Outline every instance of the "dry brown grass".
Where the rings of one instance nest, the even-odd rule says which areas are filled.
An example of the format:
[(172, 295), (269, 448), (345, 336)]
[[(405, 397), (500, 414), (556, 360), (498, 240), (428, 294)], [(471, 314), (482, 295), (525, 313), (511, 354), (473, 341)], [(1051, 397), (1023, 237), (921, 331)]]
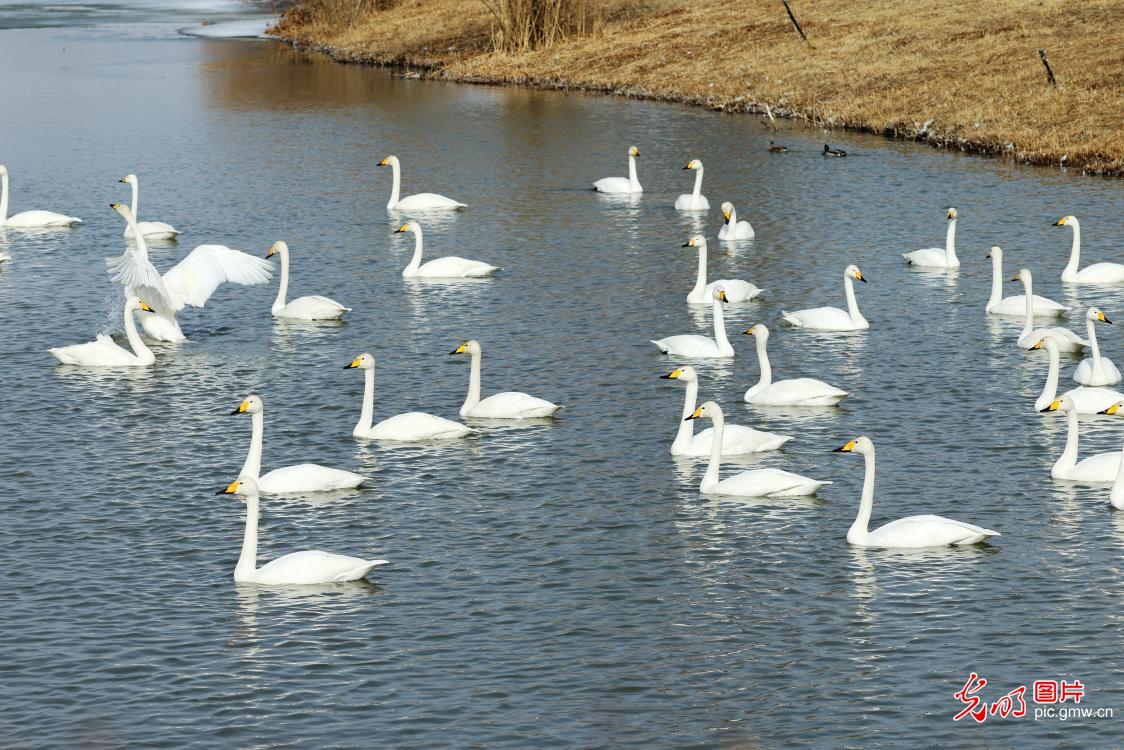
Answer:
[[(717, 0), (602, 0), (598, 27), (584, 35), (564, 36), (548, 46), (513, 53), (493, 48), (496, 19), (481, 0), (400, 0), (392, 10), (362, 12), (355, 20), (331, 14), (312, 22), (299, 19), (301, 1), (279, 26), (284, 37), (296, 43), (325, 47), (338, 59), (422, 66), (435, 75), (452, 79), (602, 90), (628, 95), (690, 102), (728, 110), (756, 111), (767, 103), (775, 112), (830, 126), (854, 128), (966, 150), (1005, 154), (1030, 163), (1065, 163), (1091, 173), (1124, 174), (1124, 4), (1117, 0), (997, 0), (989, 4), (956, 0), (943, 3), (905, 5), (864, 0), (790, 0), (811, 44), (802, 43), (776, 0), (744, 0), (736, 4)], [(1049, 87), (1036, 53), (1045, 47), (1059, 83)], [(311, 0), (348, 6), (355, 0)]]

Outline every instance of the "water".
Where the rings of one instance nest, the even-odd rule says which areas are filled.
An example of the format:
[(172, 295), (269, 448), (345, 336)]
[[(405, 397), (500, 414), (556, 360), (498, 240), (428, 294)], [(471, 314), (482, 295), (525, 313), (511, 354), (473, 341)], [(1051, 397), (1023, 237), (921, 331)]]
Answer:
[[(953, 721), (955, 693), (973, 670), (988, 678), (985, 701), (1037, 679), (1081, 679), (1089, 707), (1121, 708), (1124, 515), (1107, 506), (1107, 490), (1050, 481), (1049, 468), (1064, 444), (1064, 419), (1032, 412), (1046, 357), (1013, 349), (1017, 326), (986, 319), (990, 244), (1006, 248), (1008, 276), (1025, 264), (1036, 270), (1037, 293), (1124, 318), (1124, 289), (1064, 288), (1057, 279), (1069, 251), (1070, 231), (1047, 226), (1067, 212), (1082, 218), (1086, 262), (1121, 259), (1121, 185), (860, 137), (795, 130), (772, 135), (752, 118), (605, 98), (400, 80), (388, 71), (334, 65), (272, 43), (185, 39), (164, 24), (0, 32), (5, 120), (0, 151), (12, 174), (12, 209), (47, 208), (83, 217), (76, 231), (0, 237), (13, 260), (0, 270), (1, 409), (4, 633), (0, 656), (0, 745), (23, 747), (509, 747), (1002, 746), (1113, 745), (1120, 737), (1115, 719)], [(185, 232), (179, 244), (154, 247), (153, 262), (163, 270), (197, 244), (217, 241), (261, 255), (278, 238), (293, 248), (292, 294), (322, 293), (355, 308), (341, 327), (275, 323), (267, 313), (275, 289), (222, 287), (206, 307), (181, 316), (190, 343), (159, 348), (151, 371), (98, 373), (57, 368), (45, 350), (120, 328), (120, 301), (102, 262), (123, 249), (121, 220), (106, 204), (127, 195), (115, 181), (130, 170), (142, 177), (141, 218), (171, 222)], [(710, 502), (696, 492), (704, 464), (669, 457), (683, 390), (659, 378), (679, 361), (658, 355), (649, 338), (709, 329), (709, 313), (687, 310), (696, 256), (679, 245), (697, 230), (713, 237), (726, 197), (755, 225), (758, 239), (711, 251), (711, 274), (750, 279), (769, 291), (760, 301), (727, 311), (738, 356), (732, 364), (700, 364), (703, 397), (719, 399), (733, 421), (796, 436), (784, 450), (739, 465), (776, 466), (835, 482), (812, 501)], [(263, 500), (261, 559), (308, 547), (390, 559), (366, 584), (288, 590), (241, 588), (230, 581), (242, 534), (242, 503), (212, 494), (237, 476), (251, 426), (228, 412), (250, 391), (266, 400), (265, 468), (308, 460), (367, 473), (371, 488), (327, 497)], [(521, 389), (567, 406), (555, 424), (500, 429), (453, 447), (390, 449), (349, 437), (360, 408), (361, 375), (340, 369), (361, 350), (377, 354), (376, 416), (418, 408), (454, 418), (467, 386), (468, 362), (446, 354), (469, 336), (484, 343), (484, 392)], [(880, 455), (874, 523), (914, 513), (941, 513), (1003, 532), (989, 547), (904, 553), (854, 550), (843, 541), (861, 493), (862, 459), (829, 452), (858, 433), (873, 436)], [(425, 223), (430, 257), (452, 253), (503, 265), (503, 275), (487, 284), (412, 287), (399, 277), (413, 247), (384, 210), (391, 176), (373, 165), (389, 152), (403, 157), (406, 191), (435, 190), (471, 204), (465, 213)], [(771, 355), (779, 377), (814, 376), (855, 392), (839, 409), (807, 415), (747, 407), (739, 399), (758, 374), (751, 340), (736, 333), (758, 320), (772, 324)], [(826, 336), (780, 330), (779, 310), (842, 303), (841, 270), (854, 261), (871, 281), (857, 289), (869, 332)], [(947, 205), (959, 208), (961, 271), (949, 275), (909, 272), (897, 253), (942, 243)], [(629, 144), (641, 147), (641, 200), (609, 200), (585, 189), (594, 178), (625, 173)], [(712, 211), (699, 221), (669, 208), (692, 181), (680, 168), (691, 157), (703, 159)], [(1082, 427), (1082, 455), (1120, 449), (1124, 422), (1098, 417)], [(1122, 359), (1117, 327), (1099, 327), (1104, 353)], [(854, 153), (843, 161), (818, 155), (825, 139)], [(792, 148), (785, 156), (764, 151), (770, 136)]]

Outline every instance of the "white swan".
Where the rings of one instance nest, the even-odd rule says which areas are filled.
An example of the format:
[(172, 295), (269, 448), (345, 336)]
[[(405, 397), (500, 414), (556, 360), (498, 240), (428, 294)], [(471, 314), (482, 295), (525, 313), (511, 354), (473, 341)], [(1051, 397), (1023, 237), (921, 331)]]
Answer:
[(393, 181), (391, 197), (387, 204), (387, 210), (412, 211), (445, 210), (455, 210), (466, 207), (467, 205), (441, 195), (432, 193), (421, 193), (400, 198), (401, 176), (401, 167), (398, 157), (391, 155), (379, 162), (379, 166), (391, 166), (393, 175)]
[(83, 222), (79, 218), (42, 210), (31, 210), (8, 216), (9, 194), (9, 177), (8, 170), (4, 165), (0, 165), (0, 227), (5, 227), (17, 229), (34, 229), (67, 227)]
[(768, 329), (764, 324), (756, 324), (745, 331), (746, 335), (754, 336), (756, 340), (756, 349), (759, 361), (760, 374), (758, 383), (748, 389), (744, 395), (744, 402), (766, 406), (828, 406), (835, 405), (850, 394), (819, 380), (810, 378), (798, 378), (773, 382), (770, 361), (767, 353)]
[(1095, 307), (1090, 307), (1086, 315), (1087, 335), (1092, 356), (1080, 362), (1073, 375), (1073, 380), (1082, 385), (1093, 386), (1112, 385), (1121, 381), (1121, 373), (1113, 362), (1105, 357), (1101, 357), (1095, 331), (1095, 322), (1112, 323), (1101, 310)]
[(821, 487), (832, 482), (815, 480), (798, 474), (771, 468), (744, 471), (722, 480), (720, 476), (721, 459), (725, 425), (723, 412), (717, 403), (708, 400), (684, 419), (694, 420), (704, 416), (712, 420), (715, 437), (711, 442), (710, 455), (706, 471), (700, 485), (699, 491), (703, 494), (743, 497), (792, 497), (812, 495)]
[[(1079, 414), (1094, 414), (1101, 413), (1118, 401), (1124, 401), (1124, 394), (1108, 388), (1079, 386), (1068, 391), (1064, 394), (1073, 400)], [(1060, 350), (1056, 339), (1052, 336), (1046, 336), (1035, 344), (1031, 349), (1046, 349), (1049, 357), (1049, 369), (1043, 389), (1036, 400), (1034, 407), (1039, 412), (1044, 411), (1057, 397), (1057, 391), (1060, 369)]]
[[(1079, 434), (1078, 411), (1074, 400), (1064, 394), (1041, 411), (1062, 411), (1067, 416), (1067, 439), (1062, 453), (1051, 469), (1051, 476), (1056, 479), (1084, 482), (1113, 482), (1120, 468), (1121, 457), (1119, 452), (1114, 452), (1097, 454), (1078, 462), (1077, 457), (1079, 453)], [(1111, 407), (1104, 413), (1111, 413)]]
[(903, 257), (913, 266), (924, 268), (944, 268), (951, 269), (960, 267), (960, 263), (956, 255), (955, 246), (955, 235), (957, 212), (955, 208), (949, 208), (947, 212), (948, 223), (945, 248), (927, 248), (904, 253)]
[(415, 249), (411, 260), (402, 273), (403, 278), (434, 278), (441, 279), (464, 278), (480, 278), (489, 276), (500, 268), (486, 263), (454, 256), (441, 257), (421, 264), (423, 249), (423, 235), (421, 227), (417, 221), (408, 221), (395, 230), (395, 234), (411, 232), (415, 235)]
[(111, 207), (121, 215), (134, 230), (135, 246), (126, 249), (121, 256), (106, 259), (106, 264), (114, 281), (121, 283), (127, 292), (141, 294), (153, 307), (158, 314), (144, 317), (141, 322), (146, 334), (155, 339), (165, 341), (181, 341), (186, 340), (176, 320), (176, 313), (187, 305), (203, 307), (221, 283), (230, 282), (242, 285), (255, 285), (269, 281), (273, 267), (268, 262), (222, 245), (200, 245), (162, 276), (149, 260), (147, 244), (137, 229), (134, 216), (128, 206), (115, 202)]
[(611, 194), (625, 194), (642, 193), (643, 189), (637, 178), (636, 159), (640, 156), (637, 146), (630, 146), (628, 153), (629, 177), (609, 177), (600, 179), (593, 183), (595, 190), (602, 193)]
[(863, 435), (837, 448), (834, 452), (849, 452), (861, 454), (865, 459), (865, 476), (859, 511), (847, 534), (847, 543), (857, 546), (891, 548), (915, 548), (945, 546), (957, 546), (975, 544), (1000, 535), (995, 531), (936, 515), (911, 516), (892, 521), (870, 532), (869, 525), (873, 504), (875, 473), (875, 449), (871, 440)]
[(801, 310), (790, 313), (782, 310), (782, 318), (793, 326), (813, 330), (836, 331), (848, 331), (869, 329), (869, 324), (859, 310), (855, 296), (852, 279), (867, 283), (858, 266), (850, 265), (844, 271), (844, 288), (848, 308), (846, 311), (835, 307), (824, 307)]
[(696, 171), (696, 176), (692, 193), (679, 195), (675, 203), (675, 210), (691, 211), (709, 210), (709, 203), (706, 197), (701, 194), (701, 188), (704, 171), (702, 161), (693, 158), (683, 169)]
[(1079, 270), (1080, 256), (1080, 225), (1076, 216), (1068, 215), (1057, 221), (1053, 226), (1067, 226), (1072, 228), (1073, 234), (1071, 253), (1069, 260), (1061, 275), (1061, 281), (1069, 283), (1104, 284), (1111, 284), (1124, 282), (1124, 264), (1106, 262), (1096, 263)]
[(277, 295), (271, 307), (271, 313), (274, 317), (309, 321), (328, 320), (338, 320), (351, 309), (329, 298), (319, 295), (305, 296), (286, 302), (290, 262), (288, 244), (283, 241), (276, 241), (269, 249), (266, 256), (267, 259), (279, 254), (281, 259), (281, 273)]
[[(999, 246), (993, 246), (987, 255), (992, 262), (992, 288), (990, 297), (986, 307), (986, 312), (990, 314), (1021, 317), (1025, 315), (1025, 295), (1002, 296), (1003, 288), (1003, 252)], [(1033, 315), (1039, 317), (1057, 317), (1065, 314), (1068, 308), (1049, 299), (1034, 294), (1033, 301)]]
[(304, 585), (354, 581), (365, 577), (373, 567), (387, 564), (387, 559), (365, 559), (313, 550), (294, 552), (272, 560), (259, 568), (257, 564), (257, 549), (260, 506), (260, 488), (252, 476), (241, 476), (216, 495), (238, 494), (246, 499), (246, 520), (243, 544), (233, 575), (235, 582), (268, 585)]
[[(175, 239), (180, 232), (167, 223), (156, 221), (138, 221), (137, 226), (142, 235), (148, 239)], [(139, 188), (138, 179), (135, 174), (128, 174), (118, 182), (130, 185), (132, 193), (131, 211), (134, 217), (139, 217), (138, 208), (138, 200)], [(133, 238), (133, 227), (127, 224), (123, 236), (127, 239)]]
[(718, 240), (729, 241), (754, 238), (755, 233), (749, 221), (738, 221), (736, 211), (731, 202), (724, 202), (721, 206), (724, 222), (718, 233)]
[(300, 493), (357, 488), (367, 481), (366, 477), (350, 472), (309, 463), (288, 466), (276, 469), (264, 475), (260, 475), (264, 429), (264, 403), (259, 396), (251, 394), (244, 399), (231, 415), (249, 413), (252, 419), (252, 433), (250, 447), (244, 464), (238, 475), (255, 478), (262, 493), (269, 494)]
[(425, 413), (419, 412), (402, 413), (373, 424), (375, 359), (371, 353), (362, 353), (353, 359), (344, 369), (358, 368), (365, 371), (365, 382), (361, 414), (352, 434), (356, 437), (380, 440), (409, 442), (454, 439), (473, 434), (475, 431), (460, 423)]
[(99, 334), (94, 342), (55, 348), (47, 350), (61, 363), (89, 367), (151, 366), (155, 360), (153, 353), (145, 344), (136, 328), (134, 317), (136, 311), (153, 312), (152, 308), (134, 296), (127, 298), (124, 309), (124, 327), (131, 351), (120, 346), (107, 335)]
[(707, 266), (708, 260), (707, 241), (704, 237), (697, 235), (685, 243), (682, 247), (696, 247), (698, 252), (698, 266), (695, 285), (687, 296), (687, 302), (691, 304), (706, 304), (712, 300), (715, 289), (721, 287), (726, 293), (727, 301), (732, 302), (744, 302), (754, 299), (764, 291), (753, 284), (742, 280), (730, 279), (721, 279), (707, 283)]
[(1110, 504), (1115, 508), (1119, 510), (1124, 510), (1124, 456), (1122, 456), (1121, 464), (1116, 477), (1113, 483), (1110, 493)]
[(1024, 349), (1032, 349), (1038, 341), (1047, 336), (1053, 337), (1057, 342), (1060, 350), (1066, 352), (1078, 352), (1088, 345), (1086, 341), (1065, 327), (1054, 327), (1034, 328), (1032, 301), (1034, 297), (1033, 292), (1033, 278), (1031, 272), (1024, 267), (1010, 280), (1022, 282), (1024, 287), (1024, 326), (1017, 340), (1017, 346)]
[[(707, 428), (694, 435), (694, 421), (685, 419), (695, 411), (698, 391), (698, 375), (692, 366), (682, 366), (661, 377), (661, 379), (680, 380), (686, 382), (685, 399), (677, 433), (670, 450), (673, 456), (709, 456), (715, 433), (713, 428)], [(776, 450), (789, 441), (792, 437), (757, 430), (740, 425), (726, 424), (722, 437), (721, 452), (724, 457)]]
[(522, 392), (501, 392), (483, 399), (480, 398), (481, 382), (481, 345), (475, 340), (469, 340), (459, 345), (449, 355), (469, 354), (471, 358), (470, 378), (468, 392), (459, 412), (462, 417), (470, 417), (484, 419), (522, 419), (550, 417), (564, 407)]
[(696, 358), (723, 358), (734, 357), (735, 353), (726, 333), (722, 305), (729, 301), (723, 288), (715, 287), (712, 292), (714, 338), (693, 334), (674, 335), (657, 340), (650, 340), (664, 353), (680, 356)]

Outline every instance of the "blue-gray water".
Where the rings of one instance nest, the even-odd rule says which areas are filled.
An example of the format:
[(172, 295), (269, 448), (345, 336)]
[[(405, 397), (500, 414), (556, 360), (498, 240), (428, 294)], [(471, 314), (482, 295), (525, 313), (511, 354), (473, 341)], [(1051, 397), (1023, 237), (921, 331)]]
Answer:
[[(1037, 679), (1081, 679), (1087, 707), (1123, 708), (1124, 514), (1110, 509), (1106, 490), (1051, 481), (1048, 470), (1064, 443), (1064, 419), (1033, 413), (1046, 355), (1015, 350), (1016, 323), (994, 323), (982, 313), (991, 280), (986, 248), (1003, 245), (1009, 274), (1030, 265), (1041, 294), (1124, 319), (1124, 290), (1060, 285), (1071, 233), (1048, 225), (1069, 212), (1082, 218), (1086, 262), (1122, 259), (1122, 185), (867, 138), (798, 130), (772, 135), (754, 118), (595, 97), (399, 80), (389, 71), (332, 65), (270, 42), (203, 41), (174, 35), (175, 24), (0, 32), (0, 160), (12, 173), (12, 211), (43, 207), (83, 217), (75, 231), (0, 235), (13, 260), (0, 267), (1, 492), (0, 745), (20, 747), (440, 747), (1113, 746), (1120, 738), (1117, 719), (952, 721), (956, 692), (973, 670), (988, 678), (985, 701)], [(107, 203), (128, 196), (115, 181), (129, 171), (141, 175), (141, 218), (171, 222), (184, 232), (178, 245), (153, 246), (153, 262), (163, 270), (196, 244), (218, 242), (261, 254), (278, 238), (293, 248), (292, 295), (323, 293), (355, 308), (341, 327), (275, 323), (268, 314), (275, 288), (222, 287), (205, 308), (181, 316), (190, 343), (159, 348), (151, 371), (101, 373), (57, 368), (45, 349), (120, 328), (120, 293), (108, 280), (102, 258), (122, 252), (121, 221)], [(709, 315), (686, 308), (696, 255), (679, 245), (697, 230), (712, 238), (727, 197), (756, 228), (758, 239), (711, 251), (711, 274), (746, 278), (769, 290), (762, 300), (727, 311), (738, 356), (732, 364), (700, 364), (703, 397), (719, 399), (733, 421), (796, 436), (782, 451), (740, 465), (776, 466), (835, 482), (812, 501), (710, 502), (696, 492), (704, 464), (668, 456), (683, 397), (649, 338), (708, 329)], [(251, 426), (228, 412), (250, 391), (266, 399), (265, 468), (309, 460), (369, 474), (370, 488), (329, 497), (263, 500), (261, 560), (306, 547), (390, 559), (367, 583), (310, 589), (256, 589), (231, 582), (242, 533), (242, 502), (212, 494), (237, 476)], [(361, 350), (377, 354), (376, 416), (420, 408), (454, 418), (468, 380), (468, 363), (446, 353), (469, 336), (484, 343), (484, 393), (517, 388), (567, 405), (554, 425), (486, 430), (461, 446), (390, 449), (353, 440), (363, 378), (340, 368)], [(913, 513), (941, 513), (1003, 532), (991, 546), (908, 553), (850, 549), (844, 539), (861, 493), (862, 459), (829, 452), (858, 433), (872, 436), (880, 453), (875, 524)], [(399, 278), (411, 248), (384, 209), (391, 176), (373, 165), (389, 152), (404, 159), (406, 191), (435, 190), (471, 204), (462, 214), (426, 223), (429, 257), (454, 253), (504, 266), (493, 282), (417, 288)], [(812, 375), (854, 392), (839, 409), (807, 415), (746, 407), (740, 395), (758, 376), (751, 340), (736, 333), (759, 320), (772, 325), (771, 354), (778, 377)], [(841, 270), (854, 261), (871, 281), (857, 290), (870, 331), (829, 337), (781, 330), (779, 310), (842, 303)], [(898, 252), (943, 243), (946, 206), (959, 208), (959, 273), (928, 275), (908, 271)], [(585, 189), (594, 178), (625, 173), (625, 149), (640, 146), (642, 199), (612, 201)], [(700, 157), (713, 210), (699, 223), (669, 207), (691, 184), (681, 165)], [(1082, 428), (1082, 455), (1120, 449), (1124, 422), (1100, 417)], [(1124, 360), (1116, 327), (1099, 328), (1105, 354)], [(845, 161), (821, 158), (825, 139), (853, 152)], [(793, 147), (785, 156), (765, 153), (770, 136)]]

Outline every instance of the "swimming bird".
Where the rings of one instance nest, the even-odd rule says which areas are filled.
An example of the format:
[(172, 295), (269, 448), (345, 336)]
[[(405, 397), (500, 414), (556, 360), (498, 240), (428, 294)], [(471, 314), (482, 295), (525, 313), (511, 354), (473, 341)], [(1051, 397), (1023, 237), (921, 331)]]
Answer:
[(768, 328), (763, 324), (757, 324), (744, 331), (746, 335), (754, 336), (759, 363), (760, 374), (758, 383), (748, 389), (744, 395), (744, 402), (766, 406), (834, 406), (850, 394), (815, 378), (801, 378), (773, 381), (770, 361), (767, 352), (767, 342), (770, 334)]
[(692, 358), (728, 358), (736, 355), (726, 333), (722, 305), (729, 302), (725, 292), (721, 287), (715, 287), (712, 292), (712, 304), (714, 339), (696, 334), (686, 334), (670, 336), (657, 340), (651, 340), (663, 353)]
[(330, 320), (338, 320), (351, 309), (329, 298), (319, 295), (304, 296), (287, 302), (290, 258), (287, 243), (283, 241), (277, 241), (271, 245), (265, 257), (270, 259), (275, 255), (281, 255), (281, 275), (277, 295), (271, 309), (271, 313), (274, 317), (309, 321)]
[(675, 203), (675, 209), (685, 211), (709, 210), (709, 203), (706, 197), (701, 194), (701, 188), (704, 171), (702, 162), (697, 159), (691, 159), (683, 169), (696, 171), (696, 176), (692, 193), (679, 195)]
[[(1025, 315), (1026, 303), (1025, 295), (1002, 296), (1003, 272), (1003, 252), (999, 246), (993, 246), (986, 257), (992, 261), (992, 287), (991, 294), (986, 306), (986, 312), (993, 315), (1016, 316), (1021, 317)], [(1034, 294), (1032, 314), (1036, 317), (1057, 317), (1065, 314), (1068, 308), (1049, 299)]]
[[(1079, 386), (1068, 391), (1064, 394), (1072, 399), (1079, 414), (1094, 414), (1101, 413), (1118, 401), (1124, 401), (1124, 394), (1110, 388)], [(1047, 335), (1037, 342), (1031, 349), (1045, 349), (1048, 354), (1048, 374), (1042, 390), (1034, 405), (1036, 411), (1042, 412), (1056, 399), (1060, 370), (1060, 351), (1056, 337)]]
[(859, 310), (855, 296), (852, 279), (865, 283), (868, 282), (856, 265), (848, 265), (844, 272), (844, 290), (848, 307), (847, 311), (834, 307), (821, 307), (790, 312), (782, 311), (782, 318), (794, 327), (826, 331), (851, 331), (869, 329), (869, 324)]
[(825, 143), (823, 153), (825, 156), (838, 157), (847, 157), (847, 152), (841, 149), (831, 147)]
[(344, 369), (362, 369), (365, 375), (365, 384), (360, 418), (352, 433), (354, 437), (380, 440), (408, 442), (435, 441), (461, 438), (475, 433), (475, 431), (460, 423), (426, 413), (416, 411), (398, 414), (373, 425), (373, 417), (375, 358), (368, 352), (357, 355)]
[(754, 238), (755, 233), (749, 221), (738, 221), (736, 211), (731, 202), (724, 202), (721, 206), (724, 222), (718, 233), (718, 240), (729, 241)]
[(1022, 281), (1024, 288), (1024, 326), (1017, 340), (1017, 346), (1024, 349), (1032, 349), (1040, 339), (1046, 336), (1052, 336), (1056, 341), (1060, 350), (1066, 352), (1079, 352), (1089, 343), (1070, 330), (1059, 326), (1035, 328), (1033, 316), (1032, 301), (1034, 297), (1033, 290), (1033, 277), (1029, 269), (1023, 268), (1010, 281)]
[(958, 216), (957, 209), (950, 207), (947, 211), (947, 223), (946, 244), (945, 248), (927, 248), (904, 253), (903, 257), (908, 261), (910, 265), (922, 268), (944, 268), (948, 269), (959, 268), (960, 262), (956, 254), (955, 245), (956, 223)]
[(0, 226), (15, 229), (30, 229), (63, 228), (82, 223), (82, 219), (49, 211), (39, 210), (28, 210), (9, 216), (8, 212), (9, 200), (9, 174), (6, 166), (0, 164)]
[[(137, 226), (144, 237), (148, 239), (175, 239), (180, 232), (167, 223), (156, 221), (137, 221)], [(118, 182), (130, 185), (132, 194), (131, 211), (135, 219), (139, 217), (138, 206), (139, 183), (136, 175), (129, 173)], [(127, 224), (123, 235), (127, 240), (133, 237), (133, 227)]]
[(126, 300), (124, 311), (124, 327), (131, 351), (122, 347), (106, 334), (99, 334), (94, 342), (54, 348), (48, 350), (60, 363), (85, 367), (142, 367), (152, 365), (156, 359), (137, 331), (133, 314), (138, 311), (153, 312), (152, 308), (133, 295)]
[(458, 278), (483, 278), (491, 275), (500, 268), (483, 262), (452, 256), (442, 257), (421, 263), (423, 251), (423, 235), (421, 225), (415, 221), (408, 221), (395, 230), (395, 234), (411, 232), (415, 235), (415, 249), (411, 260), (402, 273), (403, 278), (453, 279)]
[(1074, 216), (1070, 215), (1062, 218), (1053, 224), (1053, 226), (1067, 226), (1073, 230), (1073, 237), (1070, 258), (1061, 275), (1061, 281), (1069, 283), (1100, 284), (1112, 284), (1124, 282), (1124, 264), (1106, 262), (1096, 263), (1079, 270), (1081, 246), (1080, 237), (1080, 225), (1078, 219)]
[[(1067, 417), (1067, 439), (1062, 453), (1051, 468), (1051, 477), (1071, 481), (1097, 483), (1112, 482), (1118, 474), (1121, 459), (1120, 452), (1101, 453), (1086, 458), (1078, 463), (1079, 447), (1079, 433), (1078, 410), (1072, 398), (1064, 394), (1042, 410), (1043, 412), (1062, 411)], [(1113, 413), (1110, 406), (1104, 413)]]
[(644, 192), (638, 179), (637, 174), (636, 160), (639, 156), (639, 149), (635, 146), (631, 146), (628, 151), (629, 177), (609, 177), (600, 179), (593, 183), (595, 190), (602, 193), (611, 194), (632, 194)]
[(398, 157), (391, 155), (379, 162), (378, 166), (391, 166), (393, 175), (392, 192), (387, 205), (388, 210), (408, 211), (453, 210), (464, 209), (467, 205), (438, 194), (430, 193), (421, 193), (400, 198), (401, 176), (401, 166)]
[[(686, 383), (684, 404), (676, 436), (670, 448), (671, 454), (677, 456), (707, 456), (711, 453), (712, 443), (716, 434), (713, 428), (704, 429), (697, 434), (694, 433), (694, 421), (686, 418), (695, 411), (698, 392), (698, 374), (692, 366), (681, 366), (660, 377), (661, 379), (678, 380)], [(721, 453), (725, 456), (742, 455), (774, 450), (791, 440), (791, 436), (759, 431), (742, 425), (725, 424), (721, 445)]]
[(702, 235), (696, 235), (681, 246), (697, 248), (698, 260), (697, 272), (695, 284), (687, 296), (687, 303), (692, 304), (706, 304), (713, 299), (714, 290), (720, 287), (725, 291), (728, 302), (743, 302), (752, 300), (764, 291), (750, 282), (734, 279), (721, 279), (707, 283), (707, 272), (708, 254), (707, 241)]
[(769, 142), (768, 151), (774, 153), (784, 153), (789, 150), (787, 146), (774, 144), (774, 141), (770, 140)]
[(1087, 335), (1092, 356), (1080, 362), (1074, 373), (1073, 378), (1079, 384), (1089, 386), (1111, 385), (1121, 381), (1121, 373), (1113, 362), (1106, 357), (1101, 356), (1095, 330), (1095, 322), (1102, 322), (1108, 324), (1113, 324), (1098, 307), (1090, 307), (1086, 315)]
[(459, 345), (450, 355), (470, 354), (471, 360), (470, 378), (468, 392), (459, 412), (462, 417), (470, 417), (484, 419), (522, 419), (550, 417), (564, 407), (522, 392), (501, 392), (483, 399), (480, 398), (482, 348), (477, 340), (469, 340)]

